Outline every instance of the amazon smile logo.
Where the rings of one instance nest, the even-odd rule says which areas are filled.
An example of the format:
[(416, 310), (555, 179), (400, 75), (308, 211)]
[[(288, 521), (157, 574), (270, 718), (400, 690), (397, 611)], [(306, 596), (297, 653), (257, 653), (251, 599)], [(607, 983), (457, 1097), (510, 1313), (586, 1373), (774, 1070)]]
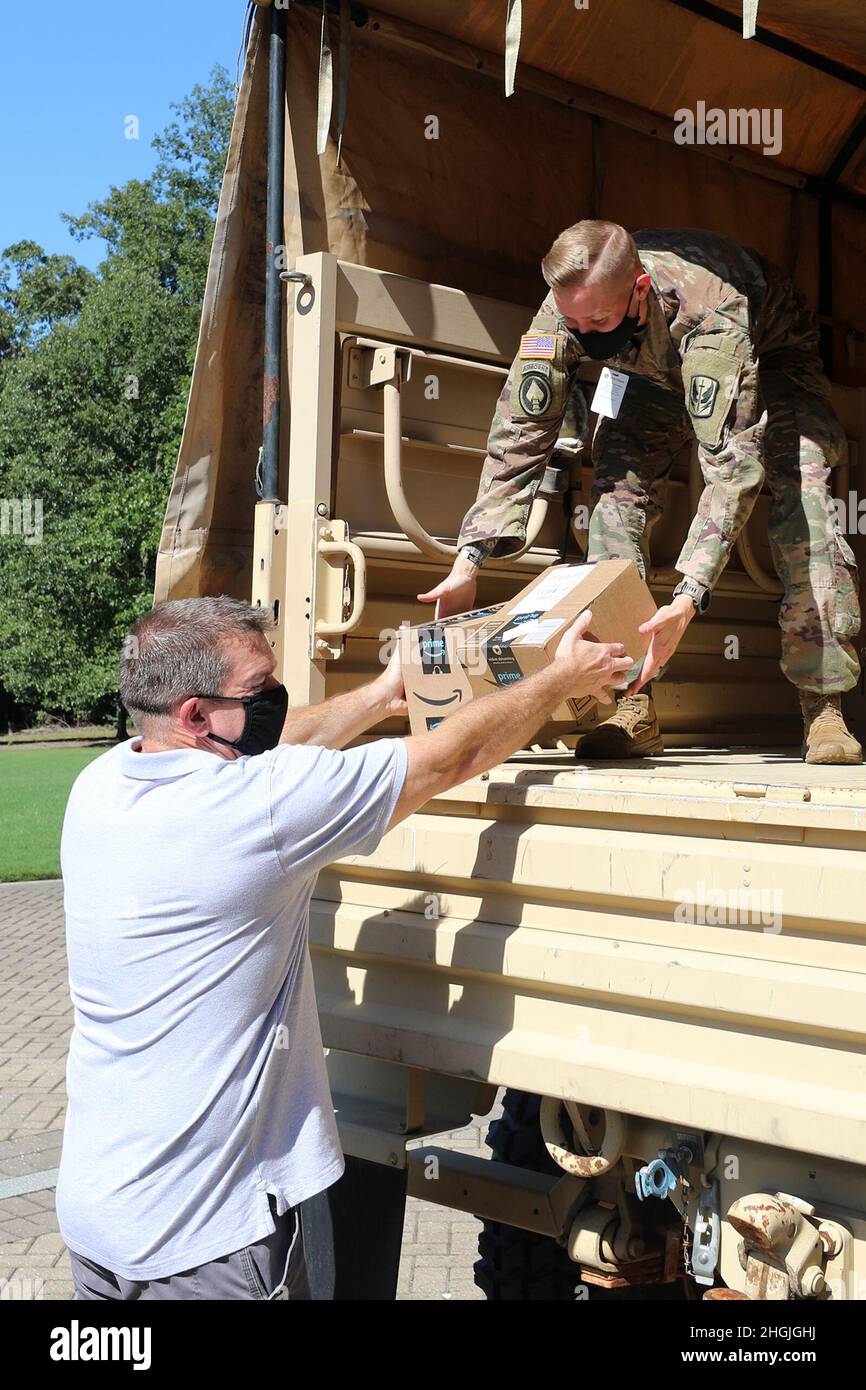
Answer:
[(443, 706), (449, 704), (457, 697), (459, 703), (462, 699), (462, 691), (457, 687), (449, 696), (444, 699), (434, 699), (417, 694), (416, 697), (422, 703), (433, 706)]

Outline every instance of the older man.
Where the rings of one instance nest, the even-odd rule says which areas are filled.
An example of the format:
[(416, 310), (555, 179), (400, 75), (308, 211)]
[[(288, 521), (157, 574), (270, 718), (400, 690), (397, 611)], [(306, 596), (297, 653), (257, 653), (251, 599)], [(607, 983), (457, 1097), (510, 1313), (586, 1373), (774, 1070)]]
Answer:
[(375, 740), (343, 752), (344, 745), (405, 705), (396, 656), (375, 681), (317, 706), (287, 712), (287, 693), (274, 677), (275, 658), (265, 636), (270, 621), (262, 610), (226, 597), (163, 602), (134, 623), (121, 663), (120, 692), (141, 733), (90, 763), (69, 794), (61, 846), (70, 984), (76, 1014), (66, 1075), (69, 1101), (57, 1193), (57, 1214), (80, 1300), (308, 1298), (298, 1204), (336, 1182), (344, 1167), (329, 1094), (307, 945), (309, 904), (318, 869), (345, 854), (373, 852), (383, 834), (434, 795), (494, 765), (522, 746), (568, 694), (605, 697), (631, 663), (622, 648), (583, 640), (589, 614), (570, 629), (549, 669), (504, 692), (478, 700), (426, 736)]

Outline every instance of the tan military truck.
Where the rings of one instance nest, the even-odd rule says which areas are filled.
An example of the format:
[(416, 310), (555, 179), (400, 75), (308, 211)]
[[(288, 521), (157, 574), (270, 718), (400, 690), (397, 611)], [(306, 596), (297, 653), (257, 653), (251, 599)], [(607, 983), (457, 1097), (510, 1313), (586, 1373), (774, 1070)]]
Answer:
[[(318, 1297), (393, 1297), (405, 1192), (485, 1219), (476, 1278), (491, 1300), (618, 1296), (849, 1300), (866, 1294), (866, 779), (866, 769), (804, 765), (795, 692), (778, 670), (780, 585), (770, 562), (762, 497), (712, 599), (656, 690), (667, 752), (635, 764), (576, 764), (574, 726), (552, 723), (509, 763), (436, 799), (388, 836), (373, 855), (336, 862), (320, 879), (310, 914), (319, 1008), (347, 1164), (346, 1177), (305, 1213)], [(569, 0), (382, 0), (381, 5), (296, 3), (250, 8), (244, 69), (219, 211), (184, 436), (160, 550), (156, 598), (227, 592), (273, 608), (278, 669), (295, 705), (318, 700), (371, 678), (395, 629), (433, 616), (417, 598), (448, 571), (461, 518), (474, 498), (490, 420), (519, 337), (545, 293), (538, 264), (557, 232), (582, 216), (606, 216), (631, 227), (700, 226), (730, 234), (785, 266), (819, 313), (823, 353), (850, 449), (834, 483), (842, 530), (862, 560), (866, 294), (866, 16), (851, 0), (761, 0), (757, 34), (744, 38), (755, 3), (643, 0), (586, 6)], [(583, 555), (591, 464), (575, 433), (565, 429), (534, 502), (526, 547), (513, 560), (484, 566), (479, 602), (503, 601), (549, 564)], [(702, 480), (688, 449), (673, 468), (649, 553), (651, 589), (664, 602)], [(490, 1109), (498, 1087), (507, 1087), (502, 1115), (489, 1130), (494, 1162), (439, 1146), (435, 1137)], [(846, 714), (862, 740), (866, 723), (862, 690), (846, 698)], [(406, 732), (394, 719), (376, 733)]]

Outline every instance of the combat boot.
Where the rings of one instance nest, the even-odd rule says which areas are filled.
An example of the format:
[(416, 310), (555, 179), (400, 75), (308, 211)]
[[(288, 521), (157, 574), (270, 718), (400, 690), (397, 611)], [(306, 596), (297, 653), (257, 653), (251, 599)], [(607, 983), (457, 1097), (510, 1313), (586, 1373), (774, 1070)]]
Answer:
[(618, 759), (648, 756), (663, 752), (664, 747), (652, 698), (646, 693), (618, 697), (616, 712), (609, 718), (580, 738), (575, 748), (575, 759)]
[(862, 747), (846, 727), (841, 709), (841, 698), (840, 694), (816, 695), (800, 691), (800, 701), (804, 724), (804, 740), (801, 752), (804, 759), (809, 764), (860, 764), (862, 760)]

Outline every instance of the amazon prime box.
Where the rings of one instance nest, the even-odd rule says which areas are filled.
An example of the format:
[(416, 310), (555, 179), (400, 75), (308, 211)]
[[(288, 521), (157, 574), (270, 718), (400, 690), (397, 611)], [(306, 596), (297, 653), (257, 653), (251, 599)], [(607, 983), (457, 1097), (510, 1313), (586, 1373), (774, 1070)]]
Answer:
[[(548, 567), (507, 603), (458, 615), (442, 622), (408, 630), (404, 644), (403, 670), (412, 732), (424, 732), (466, 704), (467, 700), (509, 686), (545, 668), (553, 659), (564, 634), (580, 614), (591, 607), (593, 616), (586, 636), (602, 642), (621, 642), (634, 664), (622, 679), (623, 686), (638, 676), (650, 640), (637, 629), (657, 610), (653, 598), (632, 560), (606, 560), (591, 564), (566, 564)], [(585, 717), (594, 702), (592, 697), (579, 695), (562, 703), (551, 719), (574, 724)]]
[(401, 666), (409, 713), (411, 733), (415, 734), (428, 732), (436, 727), (450, 714), (461, 708), (474, 698), (468, 677), (457, 653), (460, 630), (454, 620), (430, 624), (401, 630)]

